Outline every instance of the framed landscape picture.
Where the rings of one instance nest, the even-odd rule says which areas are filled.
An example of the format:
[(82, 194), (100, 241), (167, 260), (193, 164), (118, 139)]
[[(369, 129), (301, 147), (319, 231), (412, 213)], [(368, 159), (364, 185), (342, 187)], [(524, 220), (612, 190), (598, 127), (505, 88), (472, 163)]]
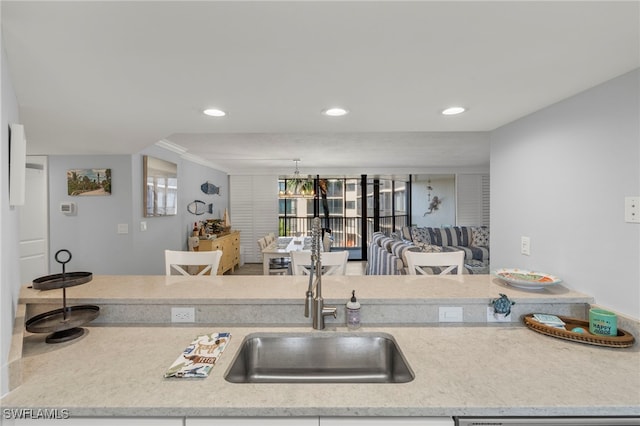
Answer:
[(104, 196), (111, 195), (111, 168), (93, 168), (91, 169), (71, 169), (67, 170), (67, 184), (69, 196)]

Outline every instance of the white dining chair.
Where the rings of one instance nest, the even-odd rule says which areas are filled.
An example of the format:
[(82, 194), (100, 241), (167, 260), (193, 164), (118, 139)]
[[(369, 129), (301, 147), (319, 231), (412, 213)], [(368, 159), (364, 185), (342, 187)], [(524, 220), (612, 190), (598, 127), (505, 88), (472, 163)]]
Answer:
[(445, 268), (440, 271), (439, 275), (449, 274), (456, 268), (456, 275), (461, 275), (463, 270), (464, 258), (464, 251), (441, 252), (429, 253), (408, 251), (405, 253), (407, 264), (407, 270), (409, 275), (425, 274), (426, 275), (434, 275), (433, 270), (429, 267)]
[(268, 245), (265, 237), (264, 237), (257, 239), (257, 243), (261, 251), (265, 249)]
[[(182, 275), (216, 275), (222, 255), (222, 250), (206, 251), (181, 251), (165, 250), (165, 261), (166, 275), (172, 275), (174, 270)], [(194, 274), (190, 274), (184, 267), (193, 266), (203, 267), (203, 269)]]
[[(333, 252), (321, 252), (320, 257), (322, 268), (322, 275), (346, 275), (346, 267), (349, 255), (348, 251), (335, 251)], [(310, 275), (311, 257), (311, 251), (295, 251), (291, 253), (292, 275)]]

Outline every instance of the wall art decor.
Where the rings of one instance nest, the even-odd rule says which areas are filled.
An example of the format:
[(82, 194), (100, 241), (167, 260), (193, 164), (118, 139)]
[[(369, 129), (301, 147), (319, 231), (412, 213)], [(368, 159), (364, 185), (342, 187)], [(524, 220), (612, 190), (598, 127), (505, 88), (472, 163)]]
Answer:
[(201, 215), (205, 213), (213, 214), (213, 204), (211, 203), (208, 204), (201, 200), (195, 200), (188, 204), (187, 207), (188, 212), (195, 215)]
[(203, 193), (210, 195), (211, 195), (215, 194), (220, 195), (220, 188), (217, 186), (207, 181), (201, 185), (201, 189)]
[(111, 181), (112, 183), (111, 168), (92, 168), (90, 169), (71, 169), (67, 170), (67, 184), (69, 196), (104, 196), (111, 195), (112, 190)]

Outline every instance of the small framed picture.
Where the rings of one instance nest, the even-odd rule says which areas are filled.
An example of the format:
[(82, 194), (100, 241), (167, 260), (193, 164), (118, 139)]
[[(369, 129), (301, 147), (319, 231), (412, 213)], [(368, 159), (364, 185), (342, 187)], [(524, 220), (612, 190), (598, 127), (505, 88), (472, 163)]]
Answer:
[(104, 196), (111, 195), (111, 168), (93, 168), (91, 169), (71, 169), (67, 170), (67, 184), (69, 196)]

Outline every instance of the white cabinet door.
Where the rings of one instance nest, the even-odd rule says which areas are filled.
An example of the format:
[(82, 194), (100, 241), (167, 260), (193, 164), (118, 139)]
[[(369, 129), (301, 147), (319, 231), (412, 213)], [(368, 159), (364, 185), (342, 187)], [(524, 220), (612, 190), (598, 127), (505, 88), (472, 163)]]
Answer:
[(320, 417), (320, 426), (454, 426), (454, 419), (447, 417)]
[[(67, 418), (49, 419), (45, 419), (39, 417), (47, 413), (37, 413), (38, 409), (31, 412), (25, 412), (13, 415), (3, 410), (2, 426), (89, 426), (183, 426), (183, 418), (151, 418), (135, 417), (119, 418), (115, 417), (101, 418), (89, 418), (75, 417)], [(8, 420), (7, 417), (15, 417)]]
[(184, 426), (319, 426), (319, 417), (225, 417), (217, 418), (187, 418)]

